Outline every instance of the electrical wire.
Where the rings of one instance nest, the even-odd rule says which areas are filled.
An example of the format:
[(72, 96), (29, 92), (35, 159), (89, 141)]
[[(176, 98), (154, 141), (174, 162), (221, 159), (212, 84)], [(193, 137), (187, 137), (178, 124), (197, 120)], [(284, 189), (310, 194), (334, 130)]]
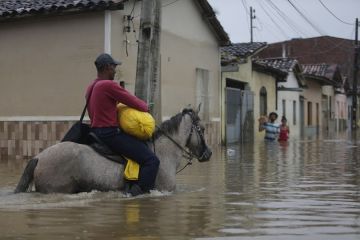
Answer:
[(274, 24), (280, 31), (280, 32), (284, 37), (289, 38), (289, 37), (281, 27), (276, 22), (268, 12), (264, 6), (263, 5), (261, 1), (259, 1), (259, 5), (263, 10), (265, 13), (270, 19)]
[(131, 11), (129, 15), (131, 16), (133, 14), (136, 4), (137, 0), (134, 0), (134, 3)]
[[(336, 42), (332, 41), (332, 39), (330, 38), (326, 38), (324, 39), (332, 45), (338, 46), (335, 48), (343, 48)], [(349, 49), (345, 47), (343, 49), (344, 51), (348, 51)], [(297, 0), (293, 0), (291, 1), (295, 1)], [(321, 35), (325, 35), (327, 34), (323, 34)]]
[(354, 25), (354, 24), (346, 22), (341, 19), (334, 14), (321, 0), (318, 0), (323, 7), (333, 16), (338, 20), (343, 23), (349, 25)]
[(312, 26), (314, 30), (315, 30), (321, 35), (325, 35), (327, 34), (323, 34), (323, 32), (314, 24), (299, 10), (291, 0), (287, 0), (288, 3), (289, 1), (289, 3), (299, 14), (302, 18)]
[(180, 0), (174, 0), (173, 2), (162, 5), (163, 8), (171, 5), (179, 1)]
[(279, 8), (270, 0), (268, 0), (266, 1), (269, 6), (277, 12), (279, 16), (283, 19), (284, 23), (285, 23), (296, 33), (301, 36), (307, 36), (307, 34), (305, 34), (301, 31), (299, 26), (297, 26), (297, 24), (293, 22), (291, 18), (290, 18)]
[(247, 4), (245, 0), (243, 0), (241, 1), (245, 11), (247, 14), (246, 19), (249, 32), (250, 30), (251, 32), (250, 28), (250, 24), (249, 21), (248, 16), (250, 16), (249, 10), (248, 9)]
[[(172, 2), (161, 5), (162, 8), (164, 8), (174, 4), (180, 0), (175, 0)], [(136, 18), (140, 17), (140, 14), (135, 16), (132, 18)]]

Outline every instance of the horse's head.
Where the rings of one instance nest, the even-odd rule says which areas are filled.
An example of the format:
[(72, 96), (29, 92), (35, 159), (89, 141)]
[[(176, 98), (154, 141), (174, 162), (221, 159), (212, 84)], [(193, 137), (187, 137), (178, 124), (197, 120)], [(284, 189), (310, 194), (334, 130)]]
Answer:
[(198, 111), (194, 111), (193, 109), (185, 109), (181, 112), (183, 116), (187, 115), (190, 116), (191, 122), (191, 128), (190, 133), (187, 138), (185, 146), (189, 149), (191, 154), (200, 162), (202, 162), (209, 161), (212, 154), (212, 152), (205, 142), (204, 133), (205, 128), (202, 124), (201, 126), (201, 121), (198, 115)]

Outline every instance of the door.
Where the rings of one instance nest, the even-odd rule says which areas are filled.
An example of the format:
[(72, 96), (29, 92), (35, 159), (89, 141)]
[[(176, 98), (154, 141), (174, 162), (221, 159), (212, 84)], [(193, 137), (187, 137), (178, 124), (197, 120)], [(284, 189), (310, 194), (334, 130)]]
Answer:
[(240, 130), (241, 122), (240, 118), (241, 102), (240, 103), (241, 97), (241, 90), (239, 89), (234, 88), (226, 87), (226, 139), (226, 143), (228, 144), (240, 142)]

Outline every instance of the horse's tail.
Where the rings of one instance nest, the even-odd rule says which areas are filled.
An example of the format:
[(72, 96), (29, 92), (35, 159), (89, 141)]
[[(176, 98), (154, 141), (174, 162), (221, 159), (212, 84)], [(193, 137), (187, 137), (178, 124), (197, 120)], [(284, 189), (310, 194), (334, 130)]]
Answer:
[(34, 171), (37, 165), (38, 161), (38, 159), (36, 158), (32, 158), (27, 164), (22, 175), (18, 184), (14, 192), (16, 193), (25, 192), (27, 191), (30, 185), (33, 180), (34, 175)]

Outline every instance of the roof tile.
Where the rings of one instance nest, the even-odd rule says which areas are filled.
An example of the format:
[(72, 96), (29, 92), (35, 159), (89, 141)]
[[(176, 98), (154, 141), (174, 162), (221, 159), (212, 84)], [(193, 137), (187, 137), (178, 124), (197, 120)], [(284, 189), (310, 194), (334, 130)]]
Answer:
[(264, 59), (258, 59), (254, 60), (255, 63), (263, 66), (269, 68), (271, 68), (282, 71), (282, 72), (287, 73), (291, 71), (293, 71), (293, 69), (298, 62), (296, 59), (286, 58), (268, 58)]
[(262, 48), (264, 48), (267, 44), (264, 42), (254, 42), (252, 43), (235, 43), (231, 45), (227, 46), (221, 48), (221, 60), (223, 64), (243, 59), (255, 53)]
[(2, 0), (0, 3), (0, 19), (5, 18), (9, 16), (18, 16), (30, 14), (30, 15), (42, 13), (43, 12), (60, 11), (68, 9), (80, 9), (84, 10), (88, 9), (92, 7), (101, 7), (105, 9), (118, 5), (121, 6), (125, 0), (20, 0)]

